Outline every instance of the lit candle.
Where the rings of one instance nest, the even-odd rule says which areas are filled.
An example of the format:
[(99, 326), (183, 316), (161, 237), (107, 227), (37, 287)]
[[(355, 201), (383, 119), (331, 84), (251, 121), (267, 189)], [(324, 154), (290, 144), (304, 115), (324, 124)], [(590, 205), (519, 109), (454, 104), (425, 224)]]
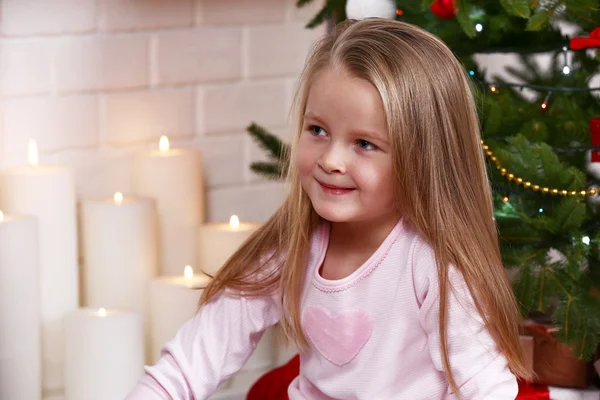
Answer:
[(189, 264), (196, 265), (196, 230), (198, 226), (204, 219), (204, 197), (203, 178), (200, 152), (193, 149), (171, 149), (166, 135), (160, 138), (158, 149), (143, 152), (135, 156), (133, 163), (132, 184), (134, 192), (141, 196), (152, 198), (156, 200), (159, 225), (160, 271), (161, 275), (176, 275), (180, 273), (179, 266)]
[(41, 322), (38, 239), (38, 230), (36, 217), (7, 215), (0, 211), (0, 324), (1, 328), (0, 343), (0, 399), (29, 400), (40, 400), (42, 392), (40, 326)]
[(210, 278), (204, 274), (194, 274), (192, 267), (188, 265), (184, 268), (183, 275), (158, 277), (151, 280), (150, 287), (151, 348), (152, 364), (159, 359), (161, 347), (173, 338), (181, 326), (196, 314), (198, 307), (198, 302), (203, 289), (209, 283)]
[(198, 244), (197, 248), (198, 254), (198, 264), (201, 270), (213, 277), (227, 260), (255, 230), (262, 225), (259, 223), (240, 223), (239, 218), (235, 215), (231, 215), (229, 223), (209, 223), (201, 225), (198, 230)]
[(155, 203), (152, 199), (130, 196), (117, 192), (112, 198), (90, 199), (82, 201), (81, 213), (82, 245), (82, 306), (95, 307), (103, 306), (140, 312), (144, 317), (144, 324), (148, 328), (148, 281), (158, 274), (158, 238)]
[(0, 171), (0, 208), (9, 213), (35, 216), (38, 220), (40, 270), (40, 298), (42, 321), (42, 346), (43, 388), (45, 393), (60, 391), (63, 387), (64, 327), (64, 314), (77, 309), (79, 300), (75, 187), (73, 174), (70, 168), (59, 166), (39, 166), (36, 141), (29, 141), (29, 166)]
[(144, 357), (142, 319), (138, 313), (102, 308), (82, 308), (71, 313), (66, 317), (65, 336), (66, 343), (65, 362), (65, 397), (70, 400), (95, 400), (124, 399), (143, 373)]

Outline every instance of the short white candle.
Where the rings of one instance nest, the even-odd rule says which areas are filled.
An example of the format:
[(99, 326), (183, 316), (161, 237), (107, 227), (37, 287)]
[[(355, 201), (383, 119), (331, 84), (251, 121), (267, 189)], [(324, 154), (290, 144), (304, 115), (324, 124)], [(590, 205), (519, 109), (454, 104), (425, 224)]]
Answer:
[(198, 229), (198, 262), (199, 268), (210, 276), (214, 276), (227, 260), (242, 244), (251, 234), (262, 225), (259, 223), (240, 223), (239, 219), (236, 215), (232, 215), (229, 223), (208, 223), (201, 225)]
[(23, 400), (41, 400), (41, 351), (40, 328), (41, 320), (40, 299), (39, 264), (37, 221), (34, 217), (11, 216), (0, 211), (0, 327), (0, 399)]
[(180, 327), (197, 313), (199, 300), (203, 289), (209, 283), (210, 278), (204, 274), (195, 274), (191, 266), (186, 266), (181, 276), (163, 276), (152, 279), (150, 285), (151, 351), (152, 364), (159, 360), (161, 347), (174, 337)]
[(83, 306), (92, 307), (105, 307), (139, 311), (147, 322), (148, 294), (148, 281), (158, 274), (158, 238), (155, 203), (153, 199), (129, 196), (117, 192), (112, 198), (82, 200), (81, 217), (83, 262), (82, 275), (82, 292)]
[(65, 351), (65, 398), (71, 400), (115, 400), (124, 399), (143, 373), (144, 359), (142, 319), (140, 313), (126, 312), (117, 310), (84, 308), (77, 310), (67, 316), (65, 334), (66, 342)]
[(9, 213), (35, 216), (38, 220), (41, 294), (43, 388), (46, 393), (55, 392), (63, 389), (64, 315), (78, 307), (79, 295), (75, 185), (72, 170), (66, 167), (56, 166), (38, 166), (36, 146), (34, 141), (30, 141), (29, 154), (30, 166), (0, 171), (0, 208)]
[(160, 275), (177, 275), (181, 265), (196, 264), (196, 233), (197, 226), (204, 221), (204, 197), (203, 178), (200, 152), (193, 149), (170, 149), (167, 137), (162, 137), (159, 145), (159, 149), (142, 152), (134, 157), (133, 165), (132, 182), (133, 191), (138, 195), (151, 198), (156, 200), (159, 221), (160, 243)]

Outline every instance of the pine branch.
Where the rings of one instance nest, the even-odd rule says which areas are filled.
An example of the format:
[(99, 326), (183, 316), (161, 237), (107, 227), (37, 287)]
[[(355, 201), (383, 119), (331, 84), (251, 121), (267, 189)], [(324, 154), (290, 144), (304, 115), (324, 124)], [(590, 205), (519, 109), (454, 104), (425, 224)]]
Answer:
[(247, 127), (247, 131), (253, 138), (258, 145), (268, 152), (268, 157), (281, 162), (289, 151), (289, 146), (285, 144), (276, 136), (270, 133), (265, 129), (253, 122), (251, 125)]
[(272, 180), (277, 180), (282, 179), (283, 175), (282, 166), (278, 163), (273, 163), (258, 161), (260, 162), (253, 162), (251, 165), (251, 170), (256, 173), (265, 177)]

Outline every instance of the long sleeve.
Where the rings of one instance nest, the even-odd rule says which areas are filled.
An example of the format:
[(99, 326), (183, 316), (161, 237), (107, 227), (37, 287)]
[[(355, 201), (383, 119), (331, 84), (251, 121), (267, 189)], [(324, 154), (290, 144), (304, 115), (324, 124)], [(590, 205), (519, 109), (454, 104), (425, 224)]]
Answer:
[[(448, 293), (447, 338), (450, 367), (463, 399), (494, 400), (515, 399), (518, 393), (517, 380), (509, 369), (504, 355), (500, 353), (493, 339), (486, 328), (480, 315), (477, 311), (467, 286), (461, 274), (452, 265), (449, 271), (450, 287)], [(428, 337), (428, 344), (430, 355), (435, 366), (440, 372), (444, 372), (439, 331), (439, 291), (435, 261), (432, 250), (424, 246), (416, 254), (414, 259), (415, 289), (420, 307), (419, 316), (420, 322)], [(453, 400), (459, 398), (449, 389), (446, 399)]]
[(189, 321), (180, 329), (175, 338), (164, 346), (161, 352), (161, 358), (156, 365), (145, 368), (145, 374), (125, 400), (160, 400), (164, 399), (193, 400), (207, 399), (216, 389), (218, 385), (236, 373), (250, 357), (266, 329), (276, 324), (280, 318), (276, 302), (273, 297), (238, 297), (224, 294), (213, 301), (203, 306), (196, 316)]

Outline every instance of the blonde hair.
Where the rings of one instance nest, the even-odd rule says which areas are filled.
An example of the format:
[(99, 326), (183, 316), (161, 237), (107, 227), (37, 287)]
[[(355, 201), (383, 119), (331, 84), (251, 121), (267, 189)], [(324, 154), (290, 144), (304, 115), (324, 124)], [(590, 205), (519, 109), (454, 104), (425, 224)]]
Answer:
[[(449, 264), (454, 265), (462, 274), (488, 330), (516, 376), (528, 379), (532, 375), (524, 363), (518, 332), (520, 315), (515, 298), (502, 265), (489, 185), (481, 143), (478, 119), (470, 83), (464, 68), (442, 41), (422, 28), (396, 21), (383, 19), (368, 19), (360, 21), (347, 21), (337, 26), (333, 33), (319, 40), (307, 61), (299, 82), (295, 100), (295, 137), (292, 144), (287, 175), (290, 191), (281, 207), (226, 263), (204, 292), (200, 304), (205, 304), (226, 288), (247, 295), (277, 295), (284, 316), (280, 323), (286, 337), (303, 349), (309, 346), (300, 323), (300, 303), (311, 234), (320, 221), (300, 183), (295, 157), (309, 90), (318, 73), (326, 68), (339, 67), (357, 77), (368, 81), (377, 88), (384, 104), (397, 189), (397, 211), (431, 246), (435, 253), (439, 278), (440, 302), (439, 322), (444, 366), (450, 386), (459, 393), (450, 368), (446, 330)], [(276, 260), (282, 260), (273, 267), (265, 267)], [(263, 259), (268, 250), (271, 258)]]

